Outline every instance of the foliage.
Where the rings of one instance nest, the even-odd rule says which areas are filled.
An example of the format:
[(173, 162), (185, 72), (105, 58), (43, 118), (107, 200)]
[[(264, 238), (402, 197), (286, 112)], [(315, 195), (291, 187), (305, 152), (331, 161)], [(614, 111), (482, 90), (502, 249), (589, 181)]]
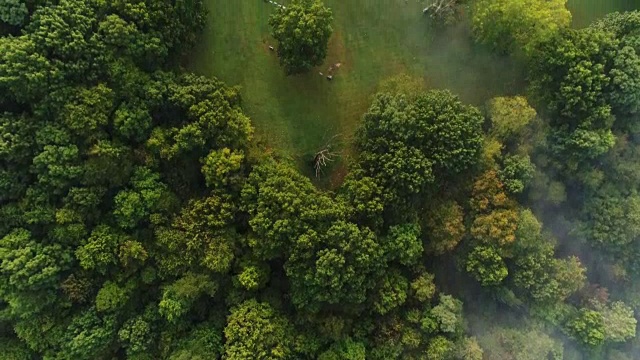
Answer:
[(466, 230), (463, 220), (464, 216), (462, 207), (452, 200), (438, 205), (427, 212), (425, 222), (428, 229), (429, 239), (427, 248), (436, 255), (441, 255), (447, 252), (453, 251), (460, 242), (465, 234)]
[(435, 276), (431, 274), (427, 273), (422, 273), (415, 279), (411, 283), (411, 288), (416, 299), (421, 302), (426, 302), (432, 299), (436, 291), (434, 280)]
[(571, 21), (571, 14), (565, 7), (567, 0), (481, 0), (475, 2), (473, 12), (473, 30), (475, 38), (480, 42), (488, 45), (501, 52), (507, 53), (522, 49), (528, 53), (532, 52), (535, 45), (552, 37), (561, 29), (569, 26)]
[(634, 316), (634, 311), (622, 302), (614, 302), (609, 306), (602, 310), (604, 325), (605, 340), (613, 342), (624, 342), (636, 336), (636, 329), (637, 321)]
[(640, 235), (640, 198), (635, 194), (628, 196), (624, 196), (616, 192), (610, 193), (604, 189), (589, 199), (584, 208), (585, 232), (586, 238), (596, 246), (613, 250), (615, 249), (622, 250), (631, 243)]
[(497, 97), (490, 100), (487, 105), (487, 110), (491, 124), (490, 135), (502, 142), (504, 142), (521, 137), (524, 129), (537, 115), (536, 111), (528, 103), (526, 98), (521, 96), (513, 97)]
[(225, 149), (211, 151), (204, 160), (202, 171), (208, 187), (215, 188), (220, 188), (237, 182), (238, 174), (237, 174), (241, 168), (244, 157), (243, 152), (233, 152), (228, 148), (224, 148)]
[(443, 178), (457, 174), (468, 169), (477, 162), (482, 142), (481, 130), (482, 116), (476, 108), (462, 104), (459, 99), (448, 91), (430, 91), (419, 95), (413, 100), (409, 100), (403, 95), (378, 94), (364, 117), (362, 126), (357, 134), (356, 145), (360, 151), (359, 164), (365, 174), (374, 178), (387, 190), (389, 198), (404, 197), (423, 192), (426, 186), (435, 180), (434, 174), (439, 174)]
[(159, 304), (159, 313), (163, 316), (170, 322), (176, 322), (182, 316), (188, 312), (192, 305), (200, 296), (204, 295), (213, 296), (217, 289), (217, 284), (205, 275), (187, 273), (185, 276), (166, 287), (163, 292), (162, 299)]
[(264, 259), (270, 259), (282, 255), (289, 247), (290, 242), (303, 234), (307, 228), (313, 228), (315, 224), (325, 223), (338, 217), (338, 209), (333, 206), (330, 199), (324, 194), (318, 192), (309, 181), (290, 167), (274, 161), (270, 161), (253, 169), (242, 191), (242, 200), (251, 218), (249, 223), (255, 235), (248, 239), (248, 244), (257, 256)]
[(269, 24), (271, 28), (271, 35), (278, 41), (277, 52), (281, 63), (287, 74), (295, 74), (305, 72), (316, 66), (321, 65), (326, 56), (328, 41), (333, 31), (331, 24), (333, 19), (331, 10), (326, 7), (320, 0), (296, 0), (284, 7), (279, 7), (269, 19)]
[[(0, 356), (9, 359), (374, 359), (542, 359), (614, 357), (637, 350), (635, 310), (639, 303), (634, 286), (640, 268), (638, 222), (638, 60), (640, 21), (639, 13), (611, 14), (584, 30), (563, 30), (565, 12), (552, 1), (476, 2), (494, 22), (481, 29), (505, 35), (503, 46), (523, 47), (530, 59), (533, 109), (523, 96), (493, 98), (483, 114), (446, 90), (424, 91), (423, 80), (401, 75), (381, 84), (345, 158), (347, 177), (330, 179), (331, 192), (297, 171), (292, 160), (261, 135), (256, 140), (244, 107), (255, 113), (256, 103), (243, 104), (239, 88), (187, 72), (179, 66), (203, 27), (206, 14), (202, 0), (33, 0), (3, 2), (0, 6), (0, 263)], [(270, 20), (286, 72), (300, 72), (323, 62), (330, 33), (331, 12), (318, 2), (298, 1), (278, 7)], [(535, 20), (540, 28), (526, 29)]]
[(437, 324), (440, 331), (444, 333), (448, 333), (459, 334), (462, 330), (462, 302), (449, 295), (440, 294), (438, 305), (432, 308), (429, 313), (431, 318), (434, 319)]
[(500, 181), (495, 171), (488, 171), (481, 176), (474, 184), (471, 200), (471, 208), (474, 213), (474, 219), (471, 228), (471, 234), (476, 241), (484, 244), (504, 246), (513, 242), (515, 238), (517, 215), (514, 202), (508, 198), (506, 194), (503, 190), (503, 185)]
[(464, 338), (462, 342), (458, 345), (458, 349), (456, 351), (456, 357), (462, 360), (482, 360), (484, 352), (478, 343), (477, 339), (474, 337), (469, 338)]
[(338, 221), (329, 227), (325, 233), (318, 233), (312, 230), (300, 236), (293, 245), (292, 252), (288, 260), (284, 265), (286, 273), (291, 282), (292, 301), (297, 307), (316, 312), (324, 305), (337, 304), (344, 306), (360, 304), (366, 300), (367, 291), (373, 288), (377, 276), (383, 265), (383, 252), (374, 234), (368, 228), (360, 229), (354, 224)]
[(508, 270), (502, 258), (493, 247), (483, 246), (478, 246), (471, 251), (466, 260), (466, 271), (470, 273), (477, 280), (484, 286), (491, 286), (500, 284), (508, 274)]
[(565, 325), (569, 333), (584, 345), (592, 347), (600, 346), (605, 341), (605, 335), (604, 320), (602, 314), (592, 310), (582, 309)]
[(251, 358), (256, 359), (286, 359), (291, 358), (291, 348), (292, 336), (290, 326), (285, 318), (280, 315), (269, 305), (252, 299), (244, 302), (232, 310), (228, 318), (224, 332), (226, 340), (224, 347), (224, 357), (230, 360)]
[(563, 358), (563, 352), (562, 343), (542, 330), (532, 326), (525, 325), (520, 328), (493, 328), (490, 332), (479, 339), (486, 355), (493, 359), (497, 359), (514, 358), (526, 360), (549, 359), (559, 360)]
[(202, 323), (194, 329), (190, 331), (188, 335), (182, 340), (176, 350), (170, 355), (169, 360), (197, 359), (218, 358), (221, 356), (223, 348), (223, 342), (222, 335), (215, 324), (209, 323)]
[(28, 14), (27, 8), (25, 4), (22, 0), (8, 0), (0, 4), (0, 20), (10, 25), (18, 26), (23, 24), (25, 18)]
[(348, 338), (340, 342), (332, 344), (331, 348), (319, 356), (317, 360), (365, 360), (365, 347), (363, 343), (356, 342), (349, 338)]
[[(594, 159), (607, 152), (614, 146), (615, 139), (611, 129), (618, 128), (627, 128), (629, 116), (636, 111), (634, 100), (640, 91), (634, 75), (640, 71), (640, 62), (633, 48), (625, 44), (632, 38), (631, 29), (638, 27), (632, 16), (613, 15), (587, 29), (577, 30), (566, 30), (539, 45), (531, 63), (532, 88), (551, 114), (550, 124), (552, 128), (549, 135), (552, 143), (552, 151), (559, 156), (569, 157), (568, 169), (576, 169), (582, 162)], [(629, 31), (615, 31), (623, 25), (628, 26)], [(614, 25), (610, 29), (602, 25), (610, 22)]]
[(504, 158), (502, 168), (499, 172), (500, 179), (504, 185), (506, 190), (512, 194), (517, 194), (523, 192), (525, 188), (532, 179), (535, 171), (535, 165), (532, 164), (528, 156), (520, 156), (517, 155), (513, 156), (508, 156)]
[(402, 276), (399, 272), (396, 271), (390, 272), (384, 275), (380, 285), (378, 285), (378, 293), (374, 300), (374, 308), (379, 314), (384, 315), (393, 309), (402, 306), (407, 298), (408, 289), (409, 285), (407, 279)]

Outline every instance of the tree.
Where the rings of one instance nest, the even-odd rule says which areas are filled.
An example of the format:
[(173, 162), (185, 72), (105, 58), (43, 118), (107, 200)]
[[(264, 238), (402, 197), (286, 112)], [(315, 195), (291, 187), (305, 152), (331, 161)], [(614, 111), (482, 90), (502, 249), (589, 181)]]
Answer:
[(397, 271), (391, 271), (383, 275), (377, 287), (373, 305), (376, 312), (383, 315), (389, 312), (395, 308), (398, 308), (403, 305), (407, 298), (409, 285), (407, 279)]
[(339, 201), (345, 203), (349, 213), (349, 218), (355, 223), (368, 226), (373, 229), (379, 229), (383, 222), (384, 196), (382, 187), (377, 183), (375, 179), (362, 174), (362, 171), (352, 170), (347, 176), (340, 188), (336, 198)]
[(416, 99), (415, 107), (416, 117), (415, 122), (401, 130), (407, 135), (413, 133), (413, 142), (423, 145), (421, 149), (433, 162), (435, 173), (440, 174), (455, 175), (470, 168), (477, 162), (483, 141), (481, 127), (484, 120), (479, 110), (472, 106), (463, 104), (457, 96), (448, 91), (428, 91)]
[(266, 360), (271, 359), (287, 359), (292, 358), (292, 329), (286, 318), (276, 312), (270, 305), (252, 299), (244, 302), (231, 310), (224, 332), (226, 340), (224, 346), (224, 358), (229, 360), (252, 359)]
[(482, 143), (481, 127), (483, 120), (482, 116), (476, 108), (464, 104), (454, 95), (447, 91), (430, 91), (419, 95), (413, 100), (409, 100), (403, 95), (378, 94), (365, 116), (356, 137), (356, 147), (360, 150), (359, 165), (366, 175), (377, 179), (378, 183), (386, 189), (390, 200), (406, 199), (425, 190), (427, 186), (435, 180), (434, 174), (439, 174), (441, 181), (468, 169), (477, 162)]
[(329, 39), (332, 33), (331, 23), (333, 19), (331, 11), (319, 0), (296, 0), (284, 7), (280, 7), (269, 17), (269, 24), (271, 28), (271, 35), (278, 41), (277, 51), (280, 62), (287, 74), (296, 74), (308, 71), (313, 67), (321, 64), (326, 56)]
[(269, 268), (268, 264), (262, 262), (258, 262), (251, 259), (246, 259), (240, 262), (241, 269), (239, 273), (235, 279), (240, 286), (250, 291), (254, 291), (264, 287), (269, 280)]
[(19, 37), (4, 37), (0, 38), (0, 45), (4, 50), (0, 56), (0, 87), (2, 90), (2, 98), (11, 98), (24, 103), (37, 99), (44, 95), (52, 82), (56, 82), (60, 79), (61, 75), (60, 71), (43, 55), (36, 51), (36, 45), (33, 39), (23, 36)]
[(594, 347), (600, 346), (605, 341), (605, 331), (603, 315), (595, 311), (583, 308), (569, 320), (565, 326), (569, 334), (585, 346)]
[(318, 224), (327, 223), (337, 218), (338, 214), (330, 198), (316, 190), (309, 180), (287, 165), (271, 160), (254, 167), (242, 191), (242, 201), (245, 210), (250, 216), (249, 224), (253, 231), (254, 235), (248, 239), (249, 245), (258, 257), (265, 260), (280, 257), (289, 250), (289, 244), (304, 233), (309, 228), (313, 228)]
[(199, 325), (189, 332), (185, 337), (181, 339), (175, 351), (169, 356), (169, 360), (211, 359), (218, 359), (223, 353), (223, 333), (217, 324), (206, 322)]
[(166, 184), (161, 182), (159, 174), (153, 172), (151, 169), (141, 167), (136, 169), (131, 179), (131, 185), (130, 189), (120, 191), (114, 198), (115, 208), (113, 212), (120, 227), (124, 229), (134, 228), (140, 222), (148, 219), (151, 214), (167, 210), (167, 202), (171, 202), (171, 195), (168, 191)]
[(0, 243), (0, 288), (0, 297), (8, 306), (7, 314), (16, 317), (26, 317), (54, 302), (56, 298), (55, 294), (57, 286), (64, 271), (68, 270), (72, 262), (71, 253), (60, 244), (42, 244), (35, 239), (29, 231), (17, 228), (3, 237)]
[(500, 52), (509, 53), (521, 49), (528, 53), (532, 52), (536, 44), (552, 37), (561, 29), (569, 26), (571, 22), (571, 14), (565, 6), (567, 0), (481, 0), (475, 2), (473, 9), (473, 32), (476, 39)]
[(583, 211), (583, 231), (588, 241), (593, 245), (611, 254), (617, 254), (621, 256), (626, 252), (630, 245), (640, 234), (640, 198), (636, 193), (630, 196), (626, 196), (613, 189), (608, 189), (604, 188), (599, 191), (588, 199), (585, 204)]
[(471, 228), (471, 234), (475, 240), (483, 244), (504, 246), (511, 243), (515, 240), (515, 234), (518, 215), (513, 200), (509, 199), (503, 190), (503, 185), (499, 180), (495, 171), (491, 170), (481, 175), (474, 184), (470, 203), (474, 218)]
[(535, 172), (535, 165), (532, 164), (528, 155), (522, 156), (514, 155), (504, 157), (503, 161), (502, 168), (499, 172), (500, 179), (504, 185), (506, 190), (512, 194), (517, 194), (523, 192), (525, 188), (532, 179)]
[[(240, 104), (241, 100), (237, 89), (228, 87), (219, 81), (191, 74), (187, 74), (176, 78), (161, 79), (169, 85), (162, 89), (166, 101), (160, 109), (165, 117), (161, 116), (154, 120), (163, 125), (153, 129), (150, 137), (146, 142), (147, 147), (163, 159), (170, 160), (178, 159), (185, 161), (190, 157), (203, 158), (214, 149), (241, 149), (246, 146), (253, 133), (249, 118), (243, 113)], [(173, 113), (184, 114), (184, 121), (177, 123), (168, 115)]]
[(210, 297), (214, 296), (218, 288), (218, 284), (207, 276), (202, 274), (186, 273), (184, 276), (165, 288), (163, 292), (162, 299), (159, 304), (159, 313), (169, 321), (175, 323), (178, 319), (189, 311), (196, 300), (205, 294)]
[(497, 327), (493, 328), (479, 339), (487, 357), (493, 359), (517, 359), (528, 360), (549, 359), (558, 360), (563, 359), (563, 343), (556, 337), (551, 337), (539, 326), (524, 324), (516, 328), (509, 328)]
[(446, 295), (441, 293), (439, 297), (439, 303), (429, 311), (429, 315), (436, 323), (440, 332), (449, 334), (453, 336), (461, 334), (463, 330), (462, 313), (462, 303), (460, 300), (456, 299), (450, 295)]
[(627, 115), (637, 113), (640, 109), (639, 105), (640, 85), (637, 80), (640, 69), (639, 62), (640, 60), (637, 55), (640, 50), (638, 43), (638, 29), (640, 29), (640, 12), (636, 11), (630, 11), (628, 12), (616, 12), (606, 15), (602, 18), (594, 22), (590, 27), (596, 29), (612, 33), (614, 37), (620, 40), (620, 44), (618, 53), (614, 61), (614, 69), (611, 70), (611, 75), (612, 81), (610, 85), (609, 98), (608, 100), (615, 114)]
[(158, 317), (157, 308), (154, 306), (148, 306), (142, 314), (130, 318), (124, 322), (118, 332), (118, 338), (119, 342), (126, 350), (127, 356), (132, 357), (151, 352), (156, 336), (154, 333), (155, 327), (155, 322)]
[(118, 310), (124, 306), (129, 301), (131, 289), (111, 281), (106, 281), (98, 292), (95, 303), (97, 312), (113, 312)]
[(422, 241), (420, 239), (420, 227), (416, 224), (403, 224), (399, 225), (395, 225), (389, 228), (386, 241), (382, 245), (385, 253), (388, 260), (395, 260), (406, 266), (414, 265), (422, 255), (423, 249)]
[(40, 184), (49, 188), (55, 193), (61, 193), (70, 185), (82, 175), (82, 168), (80, 164), (79, 151), (78, 147), (74, 145), (59, 146), (55, 145), (46, 145), (41, 153), (40, 153), (33, 158), (33, 165), (34, 169), (38, 174), (38, 179)]
[(517, 224), (516, 239), (513, 249), (513, 283), (516, 293), (524, 296), (540, 304), (552, 305), (560, 303), (582, 288), (586, 280), (585, 269), (577, 257), (570, 257), (563, 259), (554, 258), (554, 244), (541, 233), (542, 225), (529, 209), (520, 211), (519, 219)]
[(532, 89), (547, 108), (551, 115), (550, 123), (552, 127), (550, 134), (552, 149), (559, 157), (570, 157), (569, 169), (575, 169), (581, 162), (593, 159), (605, 153), (613, 146), (615, 141), (612, 131), (614, 124), (624, 125), (625, 115), (629, 113), (629, 104), (639, 91), (633, 74), (640, 72), (639, 61), (632, 49), (621, 46), (621, 40), (600, 25), (580, 30), (565, 30), (539, 45), (531, 63)]
[(238, 209), (231, 196), (223, 193), (214, 193), (209, 196), (189, 201), (173, 220), (170, 228), (160, 227), (156, 232), (156, 238), (165, 251), (156, 256), (160, 264), (160, 270), (169, 274), (178, 274), (192, 266), (202, 266), (209, 270), (219, 273), (227, 273), (231, 267), (234, 257), (234, 253), (239, 239), (233, 226), (234, 217)]
[(461, 341), (459, 342), (456, 351), (456, 358), (463, 360), (482, 360), (484, 352), (478, 343), (477, 339), (474, 337), (466, 337)]
[(432, 299), (436, 291), (436, 287), (434, 282), (435, 276), (431, 274), (425, 272), (422, 273), (411, 282), (411, 287), (412, 293), (416, 300), (423, 302), (427, 302)]
[(284, 266), (287, 275), (291, 283), (291, 290), (292, 302), (300, 309), (307, 309), (312, 312), (317, 312), (324, 306), (338, 304), (346, 308), (364, 303), (367, 298), (367, 292), (373, 288), (384, 264), (383, 250), (377, 240), (375, 234), (366, 228), (359, 229), (355, 224), (338, 221), (330, 226), (325, 232), (318, 232), (311, 230), (297, 238), (292, 247), (291, 254)]
[(618, 301), (613, 303), (601, 310), (603, 316), (605, 339), (612, 342), (624, 342), (635, 337), (637, 321), (634, 315), (634, 310), (622, 302)]
[(508, 275), (508, 270), (502, 258), (493, 247), (482, 246), (478, 246), (471, 251), (467, 257), (466, 264), (466, 271), (470, 273), (477, 280), (484, 286), (492, 286), (500, 284)]
[(427, 347), (426, 354), (428, 359), (440, 360), (444, 360), (448, 359), (452, 351), (453, 351), (454, 345), (452, 341), (442, 336), (436, 336), (435, 338), (431, 339)]
[(25, 19), (28, 14), (27, 8), (25, 4), (22, 0), (8, 0), (0, 4), (0, 20), (10, 25), (18, 26), (22, 25)]
[[(99, 44), (92, 35), (97, 26), (98, 18), (95, 7), (83, 0), (62, 0), (55, 6), (41, 6), (32, 14), (29, 23), (25, 28), (29, 38), (34, 42), (34, 51), (47, 57), (64, 78), (66, 82), (82, 82), (88, 80), (95, 80), (104, 72), (106, 59)], [(50, 34), (57, 34), (52, 38)]]
[(58, 358), (72, 358), (85, 359), (104, 356), (108, 354), (116, 336), (116, 323), (114, 317), (110, 316), (99, 317), (95, 309), (90, 308), (73, 317), (61, 341), (61, 348), (58, 354)]
[(203, 161), (202, 172), (208, 187), (213, 188), (223, 188), (224, 186), (236, 184), (240, 177), (239, 172), (243, 163), (244, 155), (242, 151), (232, 151), (228, 148), (211, 151)]
[(10, 360), (28, 360), (34, 358), (33, 352), (22, 342), (19, 339), (7, 337), (2, 337), (0, 340), (0, 350), (5, 358), (5, 359)]
[(76, 93), (70, 96), (69, 102), (65, 104), (59, 115), (61, 119), (70, 131), (85, 139), (89, 143), (97, 137), (101, 138), (104, 137), (104, 130), (110, 119), (109, 118), (113, 110), (113, 90), (101, 83), (97, 86), (87, 89), (80, 88), (74, 91)]
[(521, 96), (513, 97), (497, 97), (490, 100), (487, 105), (487, 110), (491, 124), (490, 135), (502, 142), (506, 142), (519, 139), (523, 134), (524, 129), (537, 115), (536, 111), (528, 103), (526, 98)]
[(565, 299), (583, 287), (586, 280), (586, 269), (582, 264), (578, 258), (574, 256), (563, 259), (558, 259), (554, 260), (553, 269), (552, 273), (559, 284), (559, 295), (561, 299)]
[(354, 341), (350, 338), (347, 338), (339, 342), (332, 344), (330, 349), (321, 354), (318, 358), (318, 360), (366, 360), (366, 355), (365, 346), (363, 343)]
[(116, 265), (118, 260), (117, 254), (120, 246), (126, 240), (126, 236), (116, 231), (112, 228), (106, 225), (99, 225), (91, 232), (91, 236), (82, 245), (77, 248), (75, 254), (82, 267), (87, 270), (92, 270), (102, 274), (106, 274), (108, 270)]
[(426, 227), (427, 231), (425, 231), (428, 239), (427, 250), (437, 255), (441, 255), (454, 250), (460, 242), (465, 234), (466, 230), (463, 220), (464, 218), (463, 208), (454, 201), (448, 201), (443, 203), (438, 204), (427, 212), (425, 219)]

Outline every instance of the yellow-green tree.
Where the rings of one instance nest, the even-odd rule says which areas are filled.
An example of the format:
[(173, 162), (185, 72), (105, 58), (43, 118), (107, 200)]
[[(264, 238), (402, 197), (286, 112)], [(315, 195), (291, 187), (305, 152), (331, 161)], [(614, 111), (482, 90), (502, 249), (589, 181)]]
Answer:
[(565, 5), (568, 0), (477, 0), (473, 8), (473, 31), (476, 39), (500, 52), (509, 53), (519, 49), (529, 52), (533, 50), (535, 44), (546, 40), (555, 35), (559, 29), (570, 26), (571, 20), (571, 14)]

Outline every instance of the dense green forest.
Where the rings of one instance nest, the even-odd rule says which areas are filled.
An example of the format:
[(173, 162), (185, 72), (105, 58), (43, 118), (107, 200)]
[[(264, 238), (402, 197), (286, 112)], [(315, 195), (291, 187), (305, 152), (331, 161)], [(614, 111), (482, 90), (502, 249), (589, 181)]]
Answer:
[[(565, 0), (438, 0), (424, 10), (425, 32), (467, 21), (476, 45), (518, 62), (527, 74), (526, 92), (495, 97), (482, 106), (467, 104), (449, 89), (425, 89), (406, 75), (391, 79), (372, 97), (353, 137), (342, 145), (347, 172), (339, 185), (327, 188), (304, 174), (330, 175), (334, 149), (327, 147), (305, 159), (306, 169), (255, 136), (252, 121), (243, 111), (242, 89), (184, 70), (184, 63), (206, 25), (207, 10), (202, 0), (1, 0), (0, 9), (0, 359), (133, 359), (137, 360), (272, 359), (371, 360), (396, 359), (459, 360), (640, 359), (640, 337), (636, 335), (640, 291), (640, 11), (612, 13), (579, 30), (572, 27)], [(274, 9), (269, 21), (282, 72), (292, 75), (311, 71), (326, 58), (333, 12), (319, 1), (295, 0)]]

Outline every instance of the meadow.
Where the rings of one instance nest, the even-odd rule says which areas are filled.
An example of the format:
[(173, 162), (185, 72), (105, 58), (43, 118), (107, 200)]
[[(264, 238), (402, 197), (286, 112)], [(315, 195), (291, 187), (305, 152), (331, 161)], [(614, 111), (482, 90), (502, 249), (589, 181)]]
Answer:
[[(334, 136), (346, 145), (369, 104), (371, 97), (385, 80), (401, 74), (409, 75), (427, 88), (449, 89), (471, 104), (480, 105), (493, 96), (514, 94), (523, 91), (524, 76), (520, 65), (513, 60), (495, 55), (472, 42), (468, 22), (464, 13), (461, 22), (445, 29), (435, 29), (421, 10), (430, 2), (425, 0), (324, 0), (334, 13), (334, 32), (329, 45), (328, 57), (323, 65), (304, 75), (286, 76), (279, 65), (275, 52), (268, 48), (275, 45), (269, 34), (268, 18), (276, 6), (262, 0), (209, 0), (208, 25), (190, 60), (191, 69), (203, 75), (217, 77), (229, 84), (240, 86), (245, 108), (256, 128), (256, 137), (267, 146), (296, 161), (303, 172), (311, 176), (310, 158)], [(612, 2), (607, 6), (594, 7), (591, 0), (574, 0), (572, 10), (577, 12), (577, 23), (583, 23), (615, 8), (625, 8), (625, 1)], [(327, 74), (328, 67), (336, 63), (342, 64), (330, 82), (318, 73)], [(289, 0), (280, 0), (285, 6)]]

